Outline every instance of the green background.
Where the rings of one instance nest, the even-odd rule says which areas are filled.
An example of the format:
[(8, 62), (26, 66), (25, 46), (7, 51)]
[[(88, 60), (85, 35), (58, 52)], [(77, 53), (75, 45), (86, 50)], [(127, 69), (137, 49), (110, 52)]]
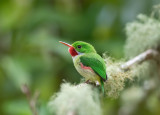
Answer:
[[(36, 90), (40, 91), (40, 95), (38, 103), (38, 108), (40, 115), (49, 114), (47, 108), (47, 104), (51, 96), (58, 91), (63, 80), (73, 83), (79, 83), (81, 77), (75, 69), (67, 47), (59, 43), (58, 41), (64, 41), (71, 44), (75, 41), (85, 41), (92, 44), (100, 55), (105, 52), (109, 55), (117, 60), (123, 58), (124, 54), (124, 46), (126, 37), (124, 28), (127, 22), (133, 21), (139, 13), (150, 15), (152, 10), (152, 6), (159, 3), (159, 0), (1, 0), (0, 3), (0, 115), (30, 115), (31, 113), (24, 94), (20, 90), (21, 85), (25, 83), (28, 84), (32, 92)], [(113, 109), (121, 105), (119, 101), (113, 100), (109, 101), (110, 105), (106, 110), (106, 111), (112, 108), (114, 112), (111, 114), (118, 114), (118, 112)]]

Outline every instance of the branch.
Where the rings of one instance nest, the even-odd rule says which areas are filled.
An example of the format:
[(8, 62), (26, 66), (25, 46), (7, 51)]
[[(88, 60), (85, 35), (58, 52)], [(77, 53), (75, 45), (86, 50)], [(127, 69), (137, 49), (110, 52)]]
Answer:
[(148, 50), (144, 52), (132, 59), (125, 63), (121, 65), (121, 69), (126, 70), (130, 68), (132, 66), (136, 64), (139, 64), (147, 60), (151, 59), (155, 59), (155, 60), (159, 59), (158, 56), (159, 58), (160, 54), (157, 50), (151, 49)]
[(40, 94), (37, 90), (33, 96), (32, 98), (31, 93), (29, 88), (25, 83), (23, 86), (22, 84), (21, 90), (26, 96), (27, 99), (31, 110), (33, 115), (38, 115), (37, 108), (36, 107), (38, 98)]

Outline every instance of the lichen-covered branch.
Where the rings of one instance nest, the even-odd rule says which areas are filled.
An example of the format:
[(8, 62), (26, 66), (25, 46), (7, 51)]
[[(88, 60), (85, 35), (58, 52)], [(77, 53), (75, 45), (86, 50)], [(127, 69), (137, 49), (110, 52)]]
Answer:
[(61, 89), (60, 92), (54, 95), (51, 99), (48, 105), (49, 109), (52, 114), (59, 115), (102, 115), (102, 111), (100, 101), (99, 94), (97, 90), (98, 89), (92, 89), (94, 88), (90, 85), (83, 83), (82, 83), (78, 85), (72, 85), (68, 83), (64, 83), (61, 85)]
[(125, 70), (129, 69), (132, 65), (141, 63), (146, 60), (153, 59), (158, 60), (156, 59), (160, 59), (158, 57), (160, 56), (159, 52), (153, 49), (150, 49), (144, 52), (132, 59), (121, 65), (121, 69)]
[(33, 115), (38, 115), (37, 108), (36, 107), (38, 98), (40, 94), (37, 90), (33, 96), (32, 98), (31, 92), (29, 88), (25, 83), (23, 86), (22, 84), (21, 90), (26, 96), (27, 99), (31, 110)]

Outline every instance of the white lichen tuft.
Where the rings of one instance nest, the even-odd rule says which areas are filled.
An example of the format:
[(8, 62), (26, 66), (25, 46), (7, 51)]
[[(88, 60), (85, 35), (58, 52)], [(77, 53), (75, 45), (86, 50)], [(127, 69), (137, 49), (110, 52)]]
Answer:
[(135, 21), (127, 24), (126, 29), (127, 40), (126, 43), (125, 48), (125, 52), (126, 58), (128, 58), (129, 59), (134, 57), (148, 49), (153, 48), (157, 48), (160, 44), (160, 20), (155, 19), (150, 17), (148, 17), (142, 14), (141, 14), (137, 16), (138, 20)]
[[(153, 17), (155, 16), (149, 17), (145, 15), (141, 14), (136, 18), (139, 18), (135, 21), (127, 24), (126, 28), (127, 42), (126, 40), (125, 51), (125, 55), (127, 59), (130, 59), (149, 49), (158, 49), (156, 48), (160, 47), (160, 19), (157, 19)], [(134, 76), (138, 76), (138, 79), (142, 79), (148, 77), (158, 76), (157, 72), (158, 70), (157, 66), (157, 62), (153, 60), (149, 60), (151, 61), (148, 61), (139, 65), (136, 65), (136, 66), (132, 68), (132, 72), (133, 70)]]
[(100, 103), (99, 96), (98, 92), (91, 87), (91, 85), (86, 84), (82, 83), (82, 84), (75, 86), (77, 85), (72, 85), (68, 83), (63, 83), (61, 87), (61, 89), (59, 93), (55, 94), (52, 98), (49, 103), (49, 108), (53, 114), (60, 115), (101, 115), (102, 113)]
[(125, 81), (128, 79), (132, 80), (132, 76), (131, 71), (125, 71), (121, 70), (120, 65), (124, 62), (115, 62), (109, 57), (107, 57), (104, 53), (104, 59), (106, 63), (107, 71), (106, 69), (108, 77), (107, 83), (106, 81), (104, 85), (105, 91), (107, 96), (112, 98), (116, 98), (118, 97), (120, 92), (124, 89), (125, 85)]

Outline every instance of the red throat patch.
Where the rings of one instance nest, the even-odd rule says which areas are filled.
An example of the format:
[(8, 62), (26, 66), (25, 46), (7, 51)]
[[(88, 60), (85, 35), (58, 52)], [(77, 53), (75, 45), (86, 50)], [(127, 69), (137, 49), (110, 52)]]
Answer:
[(79, 55), (78, 54), (74, 48), (72, 47), (69, 48), (69, 53), (70, 53), (72, 57)]

